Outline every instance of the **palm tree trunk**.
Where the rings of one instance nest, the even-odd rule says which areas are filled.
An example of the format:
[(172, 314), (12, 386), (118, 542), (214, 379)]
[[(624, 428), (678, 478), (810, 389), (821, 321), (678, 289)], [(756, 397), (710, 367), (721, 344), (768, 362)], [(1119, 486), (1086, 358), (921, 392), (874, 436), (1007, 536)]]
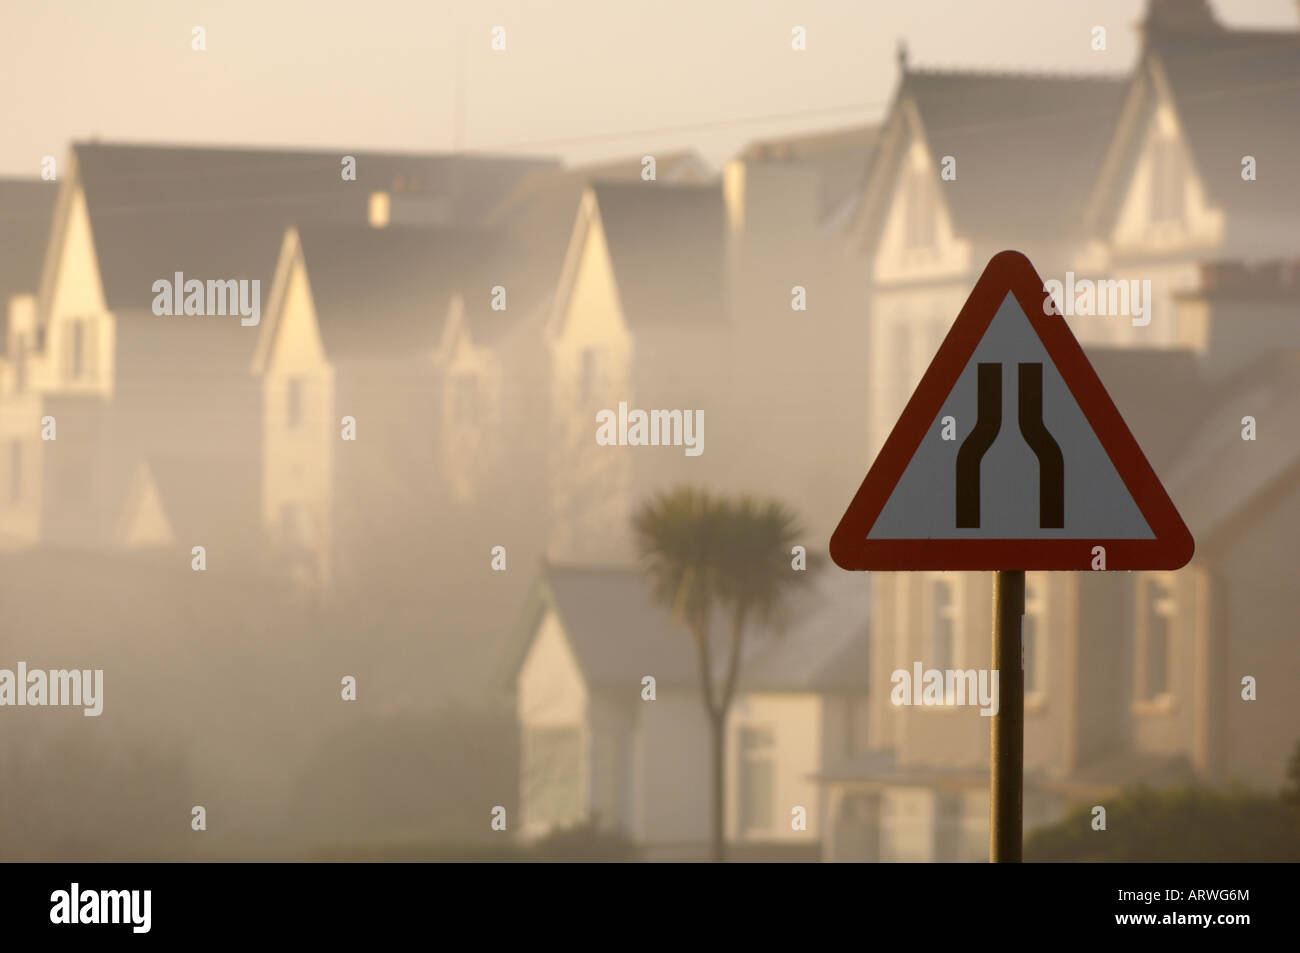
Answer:
[(725, 785), (726, 750), (726, 711), (711, 713), (712, 769), (712, 843), (711, 860), (716, 863), (726, 863), (725, 818), (726, 790)]

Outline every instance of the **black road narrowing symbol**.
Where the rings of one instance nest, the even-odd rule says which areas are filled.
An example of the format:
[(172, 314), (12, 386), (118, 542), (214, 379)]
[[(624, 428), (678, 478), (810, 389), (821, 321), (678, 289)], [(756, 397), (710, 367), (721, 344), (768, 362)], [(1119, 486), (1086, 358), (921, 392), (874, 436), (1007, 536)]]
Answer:
[[(1064, 528), (1064, 465), (1061, 450), (1043, 423), (1043, 363), (1018, 363), (1018, 416), (1021, 435), (1037, 458), (1039, 469), (1039, 528)], [(979, 363), (977, 367), (977, 422), (956, 454), (956, 528), (980, 528), (980, 462), (1000, 432), (1002, 413), (1002, 369), (1000, 363)]]

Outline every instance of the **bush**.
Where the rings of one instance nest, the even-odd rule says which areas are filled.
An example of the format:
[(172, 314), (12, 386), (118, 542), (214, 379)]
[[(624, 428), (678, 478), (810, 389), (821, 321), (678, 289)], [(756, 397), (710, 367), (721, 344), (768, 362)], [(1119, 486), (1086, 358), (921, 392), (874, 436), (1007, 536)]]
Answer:
[(1140, 786), (1126, 790), (1106, 804), (1106, 831), (1092, 830), (1092, 804), (1077, 807), (1056, 825), (1033, 832), (1026, 840), (1025, 858), (1032, 861), (1178, 862), (1276, 862), (1300, 860), (1300, 826), (1295, 808), (1278, 798), (1244, 790), (1219, 791), (1195, 786), (1158, 790)]

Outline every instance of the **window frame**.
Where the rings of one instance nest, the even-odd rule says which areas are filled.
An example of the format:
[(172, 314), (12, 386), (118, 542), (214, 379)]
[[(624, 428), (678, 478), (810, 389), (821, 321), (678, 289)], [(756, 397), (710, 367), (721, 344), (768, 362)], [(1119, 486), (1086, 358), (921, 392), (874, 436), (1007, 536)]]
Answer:
[[(737, 729), (735, 747), (737, 759), (736, 791), (737, 795), (736, 815), (737, 831), (740, 837), (771, 834), (776, 831), (776, 729), (771, 722), (740, 724)], [(766, 800), (766, 812), (757, 809), (749, 803), (749, 781), (756, 777), (761, 778), (766, 790), (762, 792)], [(756, 738), (757, 744), (746, 745), (747, 738)], [(765, 817), (756, 816), (765, 813)]]
[[(1049, 641), (1046, 637), (1050, 601), (1049, 594), (1051, 575), (1045, 572), (1026, 572), (1025, 610), (1022, 618), (1021, 635), (1021, 658), (1022, 670), (1025, 674), (1025, 710), (1040, 710), (1045, 706), (1048, 696), (1047, 684), (1048, 670), (1046, 647)], [(1031, 659), (1026, 659), (1025, 620), (1034, 619), (1034, 651)], [(1029, 686), (1028, 681), (1029, 666), (1028, 662), (1032, 664), (1036, 685), (1032, 690)]]
[[(1133, 705), (1135, 711), (1147, 713), (1168, 711), (1174, 706), (1173, 671), (1175, 628), (1178, 612), (1177, 584), (1172, 572), (1140, 573), (1137, 578), (1136, 610)], [(1164, 677), (1161, 691), (1155, 692), (1150, 691), (1150, 675), (1148, 671), (1153, 633), (1150, 623), (1153, 613), (1164, 619)], [(1153, 595), (1152, 590), (1158, 587), (1160, 592)]]

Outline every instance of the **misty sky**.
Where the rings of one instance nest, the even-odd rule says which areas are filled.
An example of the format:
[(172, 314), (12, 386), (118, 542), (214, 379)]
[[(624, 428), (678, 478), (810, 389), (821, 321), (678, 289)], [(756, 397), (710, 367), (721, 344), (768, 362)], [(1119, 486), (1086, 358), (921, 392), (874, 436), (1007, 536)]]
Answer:
[[(42, 155), (64, 156), (71, 139), (383, 150), (448, 150), (456, 145), (457, 75), (462, 75), (465, 149), (546, 153), (576, 161), (693, 146), (717, 163), (752, 138), (853, 124), (881, 117), (895, 84), (897, 40), (907, 38), (913, 64), (927, 67), (1121, 72), (1133, 64), (1144, 0), (905, 0), (513, 0), (225, 0), (213, 3), (152, 0), (35, 0), (8, 4), (0, 18), (0, 62), (12, 72), (3, 105), (5, 132), (0, 138), (0, 175), (37, 176)], [(1220, 20), (1235, 26), (1296, 27), (1296, 0), (1212, 0)], [(1109, 50), (1098, 54), (1088, 46), (1093, 25), (1107, 26)], [(807, 29), (808, 51), (792, 53), (789, 40), (795, 24)], [(506, 27), (507, 51), (490, 50), (491, 29)], [(207, 51), (191, 51), (191, 28), (206, 28)]]

